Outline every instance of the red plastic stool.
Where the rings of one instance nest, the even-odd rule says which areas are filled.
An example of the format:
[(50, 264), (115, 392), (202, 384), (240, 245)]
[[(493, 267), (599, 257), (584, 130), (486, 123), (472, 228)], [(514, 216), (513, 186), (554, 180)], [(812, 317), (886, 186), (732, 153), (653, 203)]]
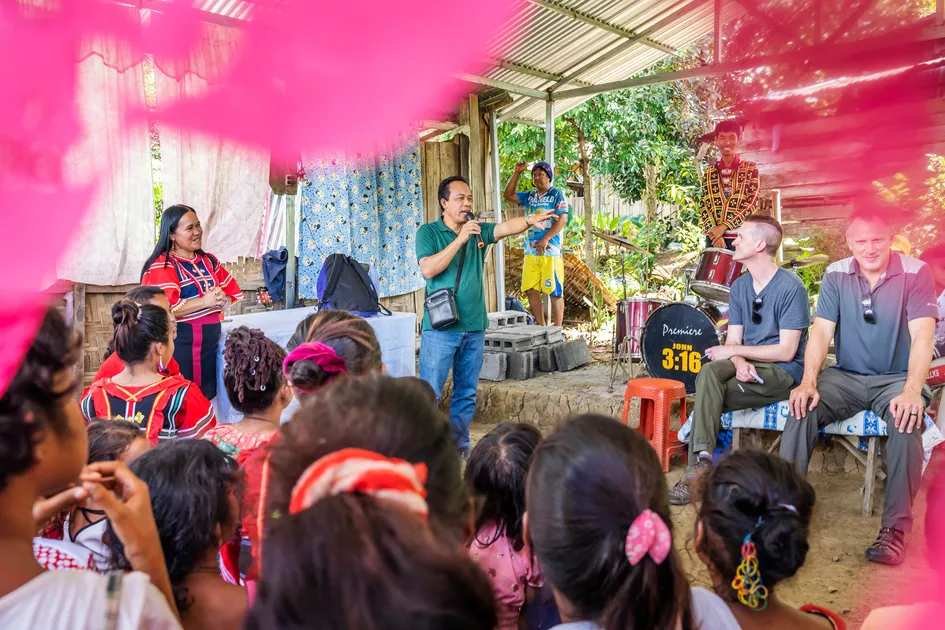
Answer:
[(639, 378), (628, 381), (627, 385), (622, 420), (627, 425), (631, 398), (639, 398), (641, 402), (639, 431), (648, 440), (659, 456), (664, 472), (668, 472), (670, 468), (670, 458), (674, 455), (688, 453), (688, 445), (679, 441), (675, 436), (670, 438), (671, 407), (674, 400), (680, 400), (680, 422), (684, 423), (687, 415), (685, 385), (681, 382), (669, 379), (649, 378)]

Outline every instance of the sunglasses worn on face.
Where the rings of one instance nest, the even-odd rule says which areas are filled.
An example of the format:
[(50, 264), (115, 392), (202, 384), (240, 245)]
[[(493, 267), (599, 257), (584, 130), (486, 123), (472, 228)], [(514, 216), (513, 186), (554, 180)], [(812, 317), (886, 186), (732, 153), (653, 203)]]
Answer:
[(763, 298), (759, 296), (753, 299), (752, 306), (752, 322), (757, 325), (761, 323), (762, 317), (760, 313), (760, 309), (763, 304)]
[(875, 324), (875, 316), (872, 304), (871, 294), (866, 293), (861, 298), (861, 305), (863, 308), (863, 316), (865, 321), (870, 324)]

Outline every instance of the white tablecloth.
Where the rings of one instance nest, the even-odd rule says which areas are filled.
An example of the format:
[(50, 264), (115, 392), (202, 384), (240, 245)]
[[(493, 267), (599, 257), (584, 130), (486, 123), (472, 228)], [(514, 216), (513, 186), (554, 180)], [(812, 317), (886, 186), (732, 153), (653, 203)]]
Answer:
[[(283, 310), (278, 310), (233, 316), (222, 323), (222, 332), (217, 352), (217, 397), (212, 401), (218, 423), (226, 424), (236, 422), (242, 418), (242, 414), (233, 409), (226, 394), (223, 379), (223, 350), (227, 333), (231, 329), (241, 326), (260, 329), (272, 340), (284, 348), (300, 322), (315, 311), (310, 307)], [(416, 313), (393, 312), (391, 316), (379, 315), (365, 319), (373, 328), (382, 349), (382, 359), (386, 366), (387, 374), (395, 377), (416, 376)], [(283, 422), (290, 418), (298, 406), (294, 402), (283, 413)]]

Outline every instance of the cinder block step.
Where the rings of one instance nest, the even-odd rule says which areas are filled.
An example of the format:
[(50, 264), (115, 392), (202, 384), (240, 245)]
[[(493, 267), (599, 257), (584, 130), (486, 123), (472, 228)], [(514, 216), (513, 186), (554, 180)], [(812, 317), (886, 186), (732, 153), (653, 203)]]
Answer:
[(564, 372), (569, 371), (590, 363), (591, 358), (588, 346), (583, 338), (578, 338), (554, 346), (554, 354), (558, 369)]
[(530, 350), (525, 352), (510, 352), (506, 353), (508, 358), (507, 378), (519, 380), (526, 380), (534, 377), (535, 353)]
[(527, 315), (519, 311), (502, 311), (488, 314), (489, 324), (489, 329), (494, 330), (516, 325), (522, 325), (527, 323)]
[(500, 382), (505, 380), (507, 375), (508, 356), (504, 353), (485, 352), (483, 360), (483, 364), (479, 379), (496, 382)]
[(561, 344), (550, 345), (542, 346), (538, 348), (539, 364), (539, 370), (543, 372), (552, 372), (558, 370), (554, 351), (555, 347)]
[(500, 329), (495, 331), (487, 332), (485, 345), (487, 349), (493, 349), (501, 351), (526, 351), (546, 344), (547, 333), (539, 327), (527, 326)]

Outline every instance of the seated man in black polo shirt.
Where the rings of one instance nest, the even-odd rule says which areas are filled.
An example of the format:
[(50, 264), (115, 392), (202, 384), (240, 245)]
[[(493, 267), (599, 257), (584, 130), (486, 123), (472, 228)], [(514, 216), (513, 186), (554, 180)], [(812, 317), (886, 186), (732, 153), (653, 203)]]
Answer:
[(783, 237), (782, 227), (775, 219), (766, 216), (752, 215), (738, 228), (734, 244), (734, 259), (744, 264), (748, 272), (733, 282), (730, 297), (729, 323), (726, 344), (709, 348), (705, 354), (712, 362), (704, 363), (696, 378), (696, 395), (689, 449), (689, 468), (684, 476), (670, 491), (669, 498), (672, 506), (690, 503), (690, 485), (700, 470), (711, 467), (723, 412), (764, 406), (788, 399), (791, 390), (801, 379), (804, 368), (803, 359), (810, 322), (810, 306), (806, 287), (797, 275), (778, 266), (775, 260)]
[[(808, 342), (803, 380), (790, 396), (790, 413), (779, 450), (782, 457), (794, 462), (799, 473), (805, 474), (821, 428), (834, 421), (846, 419), (863, 410), (871, 410), (886, 421), (889, 435), (884, 447), (887, 470), (886, 495), (879, 537), (866, 552), (867, 560), (887, 564), (900, 564), (905, 558), (905, 535), (912, 529), (912, 504), (921, 480), (923, 416), (932, 394), (925, 382), (931, 361), (936, 310), (932, 276), (928, 265), (916, 259), (890, 251), (893, 233), (888, 217), (880, 210), (867, 205), (856, 209), (847, 220), (845, 236), (854, 256), (829, 265), (823, 278), (817, 311)], [(819, 374), (832, 338), (836, 344), (837, 364)]]

